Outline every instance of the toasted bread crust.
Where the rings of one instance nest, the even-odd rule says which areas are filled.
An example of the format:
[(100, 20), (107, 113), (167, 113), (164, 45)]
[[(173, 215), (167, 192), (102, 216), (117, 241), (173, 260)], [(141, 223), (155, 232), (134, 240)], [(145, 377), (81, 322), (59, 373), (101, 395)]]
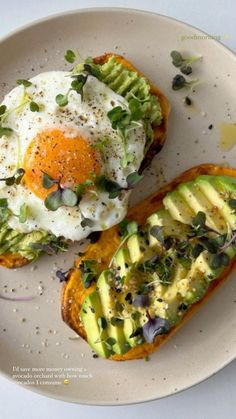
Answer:
[(30, 261), (18, 253), (16, 253), (6, 252), (5, 254), (1, 255), (0, 256), (0, 266), (6, 267), (7, 268), (12, 269), (16, 268), (21, 267), (29, 263)]
[[(100, 266), (101, 270), (106, 269), (112, 256), (120, 242), (119, 229), (115, 226), (101, 233), (101, 237), (97, 243), (90, 244), (86, 250), (86, 254), (76, 260), (74, 268), (71, 272), (69, 279), (65, 285), (62, 294), (62, 298), (61, 311), (63, 320), (77, 333), (86, 340), (86, 334), (79, 316), (82, 304), (86, 296), (95, 289), (96, 285), (94, 283), (89, 289), (84, 289), (79, 269), (78, 268), (82, 260), (91, 259), (101, 260)], [(211, 164), (203, 164), (190, 169), (185, 172), (176, 178), (166, 186), (129, 210), (127, 215), (129, 219), (135, 219), (140, 225), (145, 224), (147, 217), (159, 209), (163, 207), (162, 200), (167, 193), (175, 188), (178, 184), (192, 180), (199, 175), (205, 174), (212, 175), (223, 175), (236, 177), (236, 170)], [(172, 328), (168, 334), (157, 336), (153, 344), (145, 343), (129, 350), (128, 352), (122, 355), (112, 355), (109, 359), (120, 361), (136, 359), (142, 358), (152, 353), (170, 338), (199, 308), (210, 296), (226, 279), (235, 264), (235, 258), (230, 265), (225, 269), (222, 275), (211, 283), (205, 296), (198, 302), (192, 305), (178, 325)]]
[[(139, 171), (141, 172), (150, 165), (151, 162), (154, 157), (162, 148), (164, 144), (166, 137), (168, 118), (170, 110), (170, 105), (167, 99), (163, 93), (149, 80), (150, 86), (150, 92), (158, 98), (161, 107), (162, 113), (162, 121), (160, 125), (153, 126), (154, 139), (142, 163)], [(94, 62), (97, 64), (103, 64), (108, 61), (110, 57), (115, 56), (118, 62), (119, 62), (125, 67), (129, 70), (137, 73), (138, 75), (146, 78), (146, 76), (142, 73), (131, 63), (125, 58), (120, 55), (112, 53), (105, 53), (104, 55), (94, 58)]]
[[(161, 149), (165, 141), (166, 136), (168, 116), (170, 111), (170, 107), (168, 101), (164, 95), (157, 87), (150, 83), (151, 87), (151, 93), (157, 96), (159, 100), (161, 106), (163, 118), (162, 123), (158, 126), (153, 127), (154, 133), (154, 139), (153, 143), (150, 148), (142, 163), (140, 170), (141, 173), (145, 168), (149, 166), (153, 158)], [(0, 257), (0, 266), (3, 266), (7, 268), (17, 268), (25, 265), (31, 262), (31, 261), (23, 257), (19, 254), (15, 254), (10, 252), (8, 252)], [(141, 76), (143, 76), (132, 64), (123, 57), (119, 55), (112, 53), (107, 53), (103, 55), (95, 58), (94, 57), (94, 62), (98, 64), (103, 64), (112, 56), (116, 56), (117, 60), (124, 65), (127, 69), (137, 72)]]

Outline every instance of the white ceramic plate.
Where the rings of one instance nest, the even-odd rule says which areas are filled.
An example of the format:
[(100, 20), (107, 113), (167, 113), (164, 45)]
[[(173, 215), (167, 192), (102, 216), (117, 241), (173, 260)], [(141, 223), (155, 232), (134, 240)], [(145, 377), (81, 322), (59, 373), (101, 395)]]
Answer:
[[(123, 54), (160, 87), (170, 99), (172, 110), (167, 142), (161, 153), (156, 157), (142, 184), (133, 193), (132, 204), (140, 200), (184, 170), (199, 163), (210, 162), (235, 165), (236, 150), (224, 154), (219, 147), (219, 125), (221, 121), (229, 122), (235, 120), (236, 75), (235, 56), (223, 46), (192, 27), (169, 18), (149, 13), (124, 9), (90, 9), (56, 16), (37, 22), (18, 31), (3, 40), (0, 45), (1, 67), (1, 97), (14, 86), (16, 79), (29, 77), (41, 71), (67, 68), (63, 57), (66, 49), (79, 49), (83, 56), (96, 56), (108, 50)], [(27, 295), (36, 293), (37, 297), (33, 301), (13, 303), (1, 300), (0, 333), (0, 368), (2, 373), (10, 377), (14, 374), (30, 389), (55, 398), (82, 403), (107, 405), (139, 402), (160, 398), (187, 388), (210, 376), (236, 357), (236, 288), (233, 273), (228, 281), (211, 299), (170, 341), (151, 357), (150, 362), (140, 361), (117, 363), (93, 358), (90, 348), (81, 339), (71, 340), (75, 335), (62, 321), (60, 315), (60, 296), (61, 286), (55, 278), (55, 264), (60, 267), (70, 267), (74, 259), (75, 247), (69, 253), (55, 257), (44, 257), (34, 265), (15, 271), (1, 269), (0, 292), (9, 295)], [(195, 103), (193, 109), (187, 108), (183, 103), (186, 91), (172, 92), (171, 81), (177, 70), (171, 63), (169, 53), (174, 49), (203, 56), (203, 60), (194, 66), (194, 76), (202, 81), (195, 93), (189, 94)], [(207, 129), (210, 124), (214, 124), (212, 130)]]

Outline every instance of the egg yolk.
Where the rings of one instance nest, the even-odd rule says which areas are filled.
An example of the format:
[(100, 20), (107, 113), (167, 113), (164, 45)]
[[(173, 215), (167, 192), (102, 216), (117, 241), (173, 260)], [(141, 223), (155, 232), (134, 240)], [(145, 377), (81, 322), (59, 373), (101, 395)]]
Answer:
[(90, 145), (87, 140), (79, 136), (74, 138), (66, 137), (62, 131), (55, 129), (56, 130), (45, 131), (40, 133), (33, 139), (28, 147), (24, 157), (24, 162), (23, 166), (25, 171), (24, 178), (23, 178), (26, 185), (35, 195), (44, 200), (50, 192), (57, 189), (57, 185), (53, 185), (50, 189), (45, 189), (42, 184), (42, 177), (44, 172), (54, 179), (58, 181), (60, 185), (73, 189), (75, 185), (83, 183), (87, 180), (92, 178), (92, 174), (99, 175), (100, 171), (99, 155), (96, 149)]

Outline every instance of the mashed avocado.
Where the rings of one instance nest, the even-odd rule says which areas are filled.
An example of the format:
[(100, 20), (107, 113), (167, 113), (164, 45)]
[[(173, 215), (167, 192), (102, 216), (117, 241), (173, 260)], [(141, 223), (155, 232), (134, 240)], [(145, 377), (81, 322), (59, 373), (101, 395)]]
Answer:
[(0, 255), (1, 255), (7, 252), (13, 253), (17, 253), (30, 261), (37, 259), (39, 255), (46, 251), (54, 251), (56, 252), (59, 248), (64, 249), (66, 248), (65, 244), (61, 243), (61, 239), (56, 238), (55, 236), (42, 230), (36, 231), (29, 233), (21, 233), (9, 227), (8, 222), (7, 222), (10, 216), (10, 211), (6, 208), (1, 208), (0, 213)]

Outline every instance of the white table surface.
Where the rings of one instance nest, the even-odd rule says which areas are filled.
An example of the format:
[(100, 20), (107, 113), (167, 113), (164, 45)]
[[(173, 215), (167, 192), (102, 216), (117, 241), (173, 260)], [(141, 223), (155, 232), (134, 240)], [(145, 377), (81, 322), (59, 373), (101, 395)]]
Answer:
[[(172, 418), (179, 419), (212, 419), (232, 419), (236, 417), (236, 360), (223, 370), (206, 381), (184, 392), (159, 401), (130, 406), (114, 407), (96, 407), (84, 406), (62, 402), (41, 396), (18, 386), (0, 376), (0, 418), (13, 419), (47, 419), (55, 418), (60, 419), (64, 418), (77, 419), (87, 417), (91, 419), (121, 418), (137, 419), (146, 417), (166, 419)], [(127, 7), (148, 10), (177, 18), (198, 27), (212, 35), (221, 36), (223, 42), (236, 52), (236, 33), (235, 28), (236, 6), (235, 0), (129, 0), (122, 1), (112, 0), (38, 0), (0, 0), (1, 12), (0, 37), (26, 23), (45, 16), (67, 10), (92, 7), (107, 6)]]

